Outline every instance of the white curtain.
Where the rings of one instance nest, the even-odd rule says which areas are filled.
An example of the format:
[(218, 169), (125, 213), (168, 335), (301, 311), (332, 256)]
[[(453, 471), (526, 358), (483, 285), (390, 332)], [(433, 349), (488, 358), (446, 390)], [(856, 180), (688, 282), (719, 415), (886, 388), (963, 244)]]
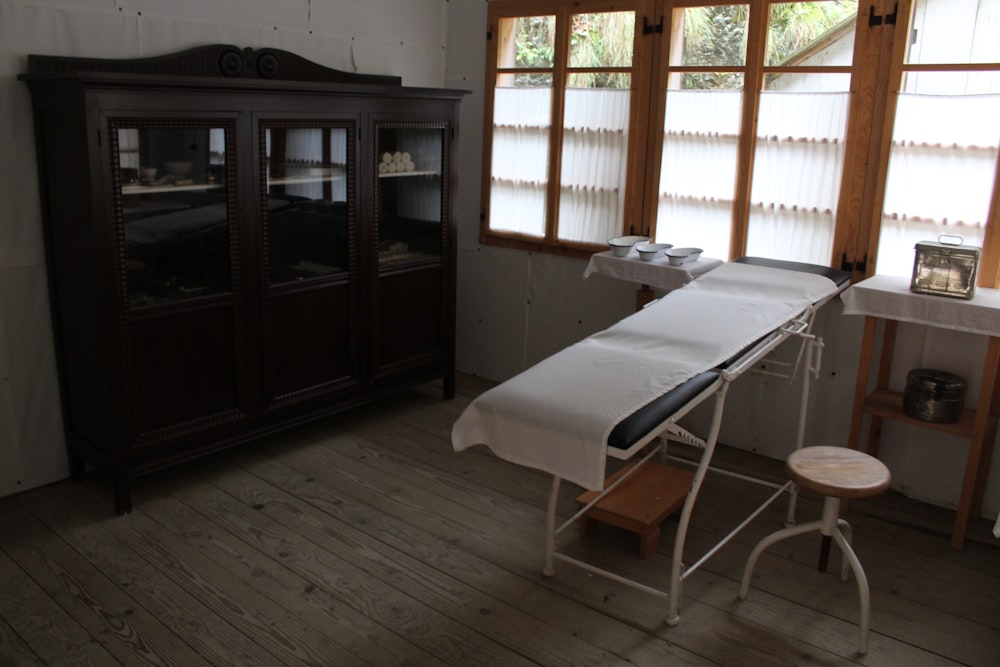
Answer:
[(880, 236), (877, 271), (882, 274), (908, 276), (912, 274), (915, 243), (923, 241), (936, 241), (940, 235), (959, 236), (965, 245), (982, 246), (995, 174), (1000, 138), (1000, 94), (949, 96), (899, 93)]
[(558, 237), (565, 240), (601, 243), (621, 233), (623, 221), (630, 100), (631, 91), (624, 89), (569, 89), (566, 93)]
[(843, 170), (846, 127), (850, 98), (848, 92), (783, 92), (767, 91), (761, 93), (748, 233), (747, 255), (827, 265), (831, 259), (837, 203)]
[(489, 225), (491, 230), (512, 232), (542, 237), (545, 231), (546, 194), (552, 95), (552, 88), (498, 87), (495, 89)]
[(710, 257), (727, 258), (731, 231), (741, 107), (743, 95), (742, 91), (698, 90), (671, 90), (667, 91), (664, 127), (665, 133), (661, 165), (656, 241), (670, 243), (679, 247), (699, 247)]

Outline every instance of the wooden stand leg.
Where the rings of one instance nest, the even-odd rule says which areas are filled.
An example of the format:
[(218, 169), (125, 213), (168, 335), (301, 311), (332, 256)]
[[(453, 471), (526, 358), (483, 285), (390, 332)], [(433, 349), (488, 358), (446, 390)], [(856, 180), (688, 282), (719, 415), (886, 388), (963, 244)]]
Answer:
[(661, 533), (660, 525), (659, 523), (646, 532), (640, 535), (640, 547), (639, 552), (640, 558), (645, 559), (657, 551), (660, 543)]
[[(996, 385), (997, 368), (1000, 363), (1000, 337), (991, 337), (988, 344), (982, 381), (968, 453), (960, 500), (956, 515), (951, 544), (954, 549), (961, 549), (964, 544), (965, 535), (969, 518), (974, 508), (976, 497), (981, 501), (981, 493), (977, 493), (979, 480), (982, 474), (981, 468), (984, 450), (991, 454), (992, 444), (984, 447), (984, 441), (989, 430), (990, 414), (994, 401), (994, 392)], [(987, 454), (986, 459), (992, 458)]]
[(848, 447), (855, 450), (859, 448), (862, 422), (864, 414), (864, 406), (868, 393), (869, 376), (871, 365), (871, 360), (878, 320), (874, 317), (866, 317), (864, 327), (859, 360), (848, 441)]
[(654, 291), (647, 285), (643, 284), (637, 291), (636, 298), (636, 311), (639, 311), (654, 299)]

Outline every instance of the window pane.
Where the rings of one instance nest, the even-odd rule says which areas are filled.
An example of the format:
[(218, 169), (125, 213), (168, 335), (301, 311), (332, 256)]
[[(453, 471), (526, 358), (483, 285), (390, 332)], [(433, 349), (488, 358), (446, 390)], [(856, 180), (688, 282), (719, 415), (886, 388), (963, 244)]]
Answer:
[(672, 45), (670, 62), (671, 66), (680, 66), (694, 67), (703, 66), (724, 68), (744, 65), (746, 61), (746, 40), (749, 11), (748, 4), (687, 8), (679, 11), (682, 16), (683, 34), (679, 43)]
[[(877, 269), (879, 273), (908, 276), (912, 273), (915, 242), (936, 240), (942, 234), (961, 236), (966, 245), (981, 246), (994, 182), (1000, 137), (1000, 94), (967, 96), (917, 95), (899, 94), (881, 229)], [(965, 78), (963, 73), (953, 73), (954, 77)]]
[(1000, 0), (950, 0), (943, 2), (916, 0), (914, 9), (910, 43), (906, 58), (907, 64), (924, 64), (993, 63), (1000, 62), (1000, 32), (997, 27), (1000, 16)]
[(494, 98), (489, 226), (491, 230), (513, 232), (542, 237), (545, 231), (546, 196), (552, 99), (551, 76), (539, 80), (543, 85), (496, 88)]
[(553, 66), (555, 47), (555, 17), (551, 15), (508, 18), (502, 18), (499, 23), (500, 40), (497, 67), (502, 68), (549, 68)]
[(656, 241), (703, 248), (707, 257), (728, 258), (737, 162), (737, 150), (743, 95), (741, 91), (723, 90), (668, 90), (667, 97), (657, 219)]
[(622, 228), (627, 154), (627, 132), (630, 104), (629, 77), (622, 74), (622, 90), (596, 87), (590, 75), (572, 75), (566, 97), (561, 179), (559, 239), (602, 243), (609, 238), (619, 235)]
[(837, 204), (843, 167), (846, 122), (850, 99), (848, 93), (764, 92), (761, 96), (752, 185), (747, 254), (787, 260), (826, 264), (830, 261)]
[(634, 12), (613, 12), (609, 13), (575, 14), (571, 17), (570, 56), (570, 67), (599, 68), (631, 67), (633, 51), (635, 16)]
[(777, 3), (771, 6), (767, 39), (766, 66), (796, 66), (851, 65), (853, 58), (854, 35), (857, 11), (857, 0), (820, 0), (816, 1)]
[(814, 74), (773, 73), (765, 75), (764, 88), (769, 91), (818, 92), (850, 92), (851, 75), (846, 73)]

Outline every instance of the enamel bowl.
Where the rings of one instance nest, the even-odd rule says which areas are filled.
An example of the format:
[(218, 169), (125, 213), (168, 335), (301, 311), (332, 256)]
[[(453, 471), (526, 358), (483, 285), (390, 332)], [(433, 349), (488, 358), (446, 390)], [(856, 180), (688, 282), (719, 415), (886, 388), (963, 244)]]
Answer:
[(641, 242), (649, 241), (649, 236), (631, 235), (613, 238), (608, 241), (608, 245), (611, 247), (613, 255), (617, 257), (623, 257), (627, 255), (634, 245)]
[(672, 244), (660, 243), (641, 242), (634, 246), (639, 255), (641, 260), (646, 261), (651, 261), (661, 252), (669, 249), (673, 247)]
[(671, 248), (666, 250), (665, 254), (668, 258), (670, 264), (676, 266), (695, 261), (699, 258), (703, 251), (701, 248), (686, 247), (688, 248)]

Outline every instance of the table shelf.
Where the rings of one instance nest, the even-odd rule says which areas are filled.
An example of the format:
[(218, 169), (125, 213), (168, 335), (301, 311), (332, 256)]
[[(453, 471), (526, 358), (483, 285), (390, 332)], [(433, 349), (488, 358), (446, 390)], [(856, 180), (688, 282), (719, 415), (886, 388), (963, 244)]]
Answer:
[[(965, 408), (957, 422), (947, 423), (938, 423), (925, 421), (912, 417), (903, 411), (903, 393), (889, 390), (875, 390), (867, 397), (864, 407), (865, 412), (871, 415), (919, 427), (935, 430), (964, 438), (972, 438), (976, 413), (972, 408)], [(992, 422), (997, 419), (992, 416)]]

